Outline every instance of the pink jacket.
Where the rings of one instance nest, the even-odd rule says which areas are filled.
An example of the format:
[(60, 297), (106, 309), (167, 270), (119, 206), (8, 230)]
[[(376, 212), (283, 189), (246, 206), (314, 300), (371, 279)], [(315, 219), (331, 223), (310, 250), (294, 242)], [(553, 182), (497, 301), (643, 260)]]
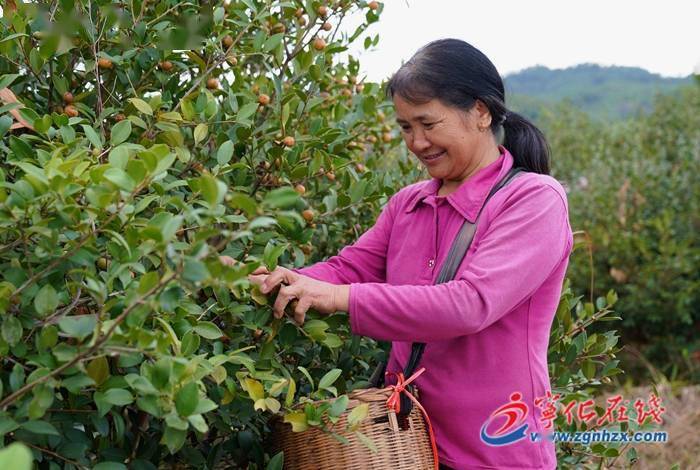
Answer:
[(550, 385), (547, 366), (548, 339), (573, 243), (565, 191), (553, 177), (531, 173), (522, 174), (493, 196), (482, 213), (474, 239), (453, 281), (438, 285), (433, 285), (452, 243), (465, 218), (473, 222), (490, 189), (507, 173), (514, 163), (511, 154), (501, 146), (501, 157), (469, 178), (449, 196), (437, 196), (441, 181), (433, 179), (406, 186), (391, 198), (372, 227), (354, 243), (327, 260), (296, 271), (333, 284), (350, 284), (349, 315), (352, 333), (393, 342), (387, 371), (401, 371), (408, 360), (412, 341), (428, 343), (420, 365), (427, 371), (415, 382), (435, 430), (441, 462), (456, 469), (491, 468), (548, 469), (557, 466), (552, 442), (531, 442), (530, 438), (497, 448), (486, 444), (480, 437), (481, 429), (495, 410), (507, 403), (512, 392), (520, 392), (527, 407), (527, 433), (544, 431), (539, 409), (534, 405), (535, 398), (544, 396)]

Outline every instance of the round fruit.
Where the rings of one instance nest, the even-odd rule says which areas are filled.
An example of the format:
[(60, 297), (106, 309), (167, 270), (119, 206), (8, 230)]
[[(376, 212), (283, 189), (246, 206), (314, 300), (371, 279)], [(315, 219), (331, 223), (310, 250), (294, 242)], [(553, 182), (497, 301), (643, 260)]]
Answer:
[(300, 26), (304, 26), (307, 24), (307, 20), (306, 17), (302, 16), (298, 18), (297, 21), (298, 22)]
[(295, 15), (297, 18), (301, 18), (303, 16), (304, 12), (305, 11), (301, 8), (299, 8), (295, 11)]
[(233, 38), (229, 35), (226, 35), (222, 40), (222, 42), (223, 46), (227, 49), (231, 47), (232, 46), (234, 42)]
[(333, 28), (332, 27), (331, 23), (327, 22), (324, 22), (322, 26), (322, 29), (325, 31), (329, 31)]
[(393, 139), (392, 133), (386, 132), (384, 134), (383, 132), (382, 138), (385, 143), (388, 143), (392, 141)]
[(264, 94), (260, 94), (258, 98), (258, 103), (264, 106), (269, 104), (270, 102), (270, 98), (268, 95)]
[(334, 173), (332, 172), (328, 172), (327, 174), (326, 172), (326, 177), (331, 181), (335, 181), (336, 178)]
[(328, 13), (328, 9), (326, 6), (322, 5), (318, 7), (317, 11), (319, 15), (320, 16), (325, 18), (326, 17)]
[(63, 94), (63, 100), (66, 104), (70, 104), (73, 102), (74, 98), (73, 94), (71, 92), (67, 92)]
[(124, 114), (118, 113), (120, 114), (115, 115), (115, 121), (118, 122), (122, 121), (127, 118), (126, 117)]
[(285, 146), (290, 147), (294, 146), (295, 144), (295, 138), (291, 136), (287, 136), (282, 141)]
[(297, 193), (301, 195), (304, 195), (306, 191), (305, 187), (301, 184), (297, 184), (294, 188)]
[(313, 44), (313, 48), (319, 51), (323, 50), (326, 46), (326, 43), (324, 39), (318, 37), (314, 39)]
[(79, 113), (76, 107), (72, 105), (68, 105), (64, 107), (64, 113), (69, 117), (76, 117), (80, 114)]
[(167, 60), (159, 63), (159, 68), (164, 71), (167, 72), (171, 70), (172, 70), (173, 66), (172, 62)]
[(357, 163), (356, 166), (357, 171), (360, 172), (364, 172), (366, 168), (365, 167), (362, 163)]
[(377, 140), (376, 136), (372, 135), (370, 135), (367, 137), (367, 141), (371, 143), (376, 143), (377, 141)]
[(307, 222), (311, 222), (314, 218), (314, 213), (311, 209), (307, 209), (302, 212), (302, 216)]
[(102, 57), (98, 59), (98, 67), (101, 68), (106, 69), (110, 69), (114, 66), (113, 65), (112, 61), (106, 58)]
[(208, 89), (212, 89), (212, 90), (220, 88), (219, 87), (219, 83), (217, 79), (213, 78), (209, 78), (207, 81), (206, 85)]
[(234, 56), (228, 56), (227, 59), (226, 59), (229, 64), (233, 66), (237, 65), (238, 61), (236, 57)]
[(379, 6), (379, 3), (376, 1), (372, 1), (368, 3), (368, 7), (372, 10), (377, 10)]
[(357, 84), (355, 87), (357, 93), (361, 93), (362, 92), (364, 88), (364, 84), (360, 83), (361, 84)]
[(278, 23), (273, 26), (272, 31), (275, 33), (284, 33), (286, 30), (286, 26), (283, 24), (285, 23)]
[(351, 97), (352, 95), (352, 91), (348, 88), (344, 88), (341, 92), (342, 95), (346, 97)]
[(104, 269), (103, 270), (108, 268), (109, 263), (107, 259), (103, 257), (99, 257), (97, 261), (97, 265), (100, 269)]

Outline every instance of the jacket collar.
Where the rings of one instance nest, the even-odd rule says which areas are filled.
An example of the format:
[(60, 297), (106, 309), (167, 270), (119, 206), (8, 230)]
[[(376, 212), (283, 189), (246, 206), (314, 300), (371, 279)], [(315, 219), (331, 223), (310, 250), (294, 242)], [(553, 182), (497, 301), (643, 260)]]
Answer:
[[(447, 201), (465, 218), (470, 222), (474, 222), (490, 191), (500, 179), (504, 177), (513, 166), (513, 156), (502, 146), (498, 146), (501, 153), (500, 157), (494, 162), (483, 168), (466, 180), (453, 192), (446, 197)], [(437, 197), (437, 193), (442, 184), (440, 179), (434, 178), (425, 182), (409, 201), (405, 212), (410, 213), (422, 202), (428, 197)]]

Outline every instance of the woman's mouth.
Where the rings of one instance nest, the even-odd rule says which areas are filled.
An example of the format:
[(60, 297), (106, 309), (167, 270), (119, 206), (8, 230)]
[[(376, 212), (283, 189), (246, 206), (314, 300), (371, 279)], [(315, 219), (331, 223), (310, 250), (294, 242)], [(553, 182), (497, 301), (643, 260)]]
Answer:
[(442, 152), (434, 153), (436, 154), (426, 155), (421, 157), (424, 162), (431, 163), (437, 160), (446, 154), (443, 150)]

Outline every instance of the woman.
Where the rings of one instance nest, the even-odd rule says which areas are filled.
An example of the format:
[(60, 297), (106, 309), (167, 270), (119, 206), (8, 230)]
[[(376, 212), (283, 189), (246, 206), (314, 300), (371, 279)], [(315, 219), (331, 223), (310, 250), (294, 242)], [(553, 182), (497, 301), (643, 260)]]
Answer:
[[(505, 109), (503, 81), (489, 59), (471, 45), (456, 39), (434, 41), (421, 49), (393, 75), (388, 85), (406, 145), (427, 169), (432, 179), (407, 186), (392, 197), (373, 226), (352, 245), (344, 248), (338, 255), (304, 269), (294, 270), (279, 267), (270, 273), (261, 268), (250, 277), (268, 294), (281, 285), (274, 307), (276, 317), (281, 317), (289, 301), (298, 299), (293, 316), (300, 323), (309, 307), (325, 313), (348, 311), (353, 333), (394, 342), (387, 370), (401, 371), (409, 356), (412, 342), (428, 343), (420, 365), (427, 370), (415, 381), (435, 431), (441, 464), (447, 468), (555, 468), (555, 450), (552, 442), (531, 442), (530, 433), (545, 431), (535, 401), (550, 389), (547, 365), (548, 338), (573, 243), (568, 217), (566, 195), (561, 185), (549, 175), (548, 147), (541, 132), (522, 117)], [(494, 435), (500, 434), (488, 425), (492, 413), (512, 399), (528, 405), (522, 422), (527, 424), (528, 439), (523, 432), (518, 441), (496, 447), (483, 439), (482, 428)], [(466, 219), (473, 223), (482, 208), (474, 239), (453, 281), (435, 285), (435, 281), (456, 234)], [(487, 194), (515, 166), (526, 170), (484, 204)]]

